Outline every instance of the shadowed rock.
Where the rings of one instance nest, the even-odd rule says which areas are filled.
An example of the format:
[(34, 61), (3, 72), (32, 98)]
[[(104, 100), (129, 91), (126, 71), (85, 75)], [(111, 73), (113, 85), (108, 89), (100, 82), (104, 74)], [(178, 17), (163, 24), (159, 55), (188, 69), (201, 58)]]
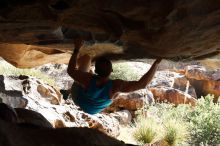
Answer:
[(20, 108), (16, 108), (15, 110), (18, 116), (18, 123), (21, 124), (30, 124), (35, 125), (42, 128), (42, 127), (53, 128), (53, 127), (49, 121), (48, 123), (48, 120), (43, 116), (41, 114), (34, 111)]
[(73, 46), (73, 39), (80, 35), (89, 43), (102, 42), (117, 43), (119, 38), (124, 46), (124, 54), (120, 55), (111, 54), (110, 57), (114, 59), (129, 59), (162, 57), (171, 58), (202, 58), (215, 55), (219, 53), (220, 38), (219, 34), (220, 28), (220, 1), (216, 0), (193, 0), (189, 1), (175, 0), (141, 0), (137, 1), (131, 0), (76, 0), (55, 0), (51, 1), (47, 0), (42, 0), (38, 1), (34, 0), (29, 1), (13, 0), (2, 0), (0, 10), (0, 33), (4, 35), (0, 35), (0, 55), (15, 66), (24, 67), (32, 67), (40, 64), (35, 64), (36, 61), (44, 64), (49, 62), (60, 63), (68, 62)]
[(0, 145), (9, 146), (46, 146), (44, 145), (51, 146), (60, 146), (67, 145), (78, 146), (82, 145), (87, 146), (126, 146), (126, 144), (111, 137), (97, 130), (88, 128), (63, 128), (53, 129), (49, 122), (40, 114), (33, 111), (28, 110), (24, 109), (16, 109), (16, 111), (10, 107), (5, 104), (1, 103), (0, 106)]
[(9, 106), (3, 103), (0, 103), (0, 119), (4, 120), (4, 121), (13, 123), (17, 123), (18, 119), (18, 116), (15, 110)]
[(15, 125), (6, 123), (0, 119), (0, 145), (9, 146), (46, 146), (44, 145), (51, 146), (61, 146), (65, 145), (78, 146), (82, 145), (85, 146), (126, 146), (126, 144), (122, 142), (110, 137), (99, 131), (93, 129), (85, 128), (67, 128), (53, 129), (49, 128), (37, 129), (18, 127)]

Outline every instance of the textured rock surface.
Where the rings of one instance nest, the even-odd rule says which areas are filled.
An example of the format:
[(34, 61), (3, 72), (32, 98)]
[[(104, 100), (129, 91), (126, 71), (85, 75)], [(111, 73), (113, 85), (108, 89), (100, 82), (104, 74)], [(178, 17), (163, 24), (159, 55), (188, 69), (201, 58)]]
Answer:
[[(27, 76), (18, 76), (20, 77), (12, 76), (0, 76), (1, 90), (0, 89), (1, 94), (1, 98), (3, 98), (3, 102), (14, 107), (24, 108), (32, 110), (42, 114), (52, 125), (52, 126), (56, 128), (69, 127), (87, 127), (100, 130), (114, 137), (118, 136), (120, 131), (119, 130), (119, 123), (117, 119), (112, 116), (108, 114), (98, 114), (93, 116), (85, 113), (78, 108), (72, 101), (65, 101), (61, 100), (61, 94), (55, 88), (50, 86), (35, 78)], [(31, 119), (36, 119), (31, 122), (35, 124), (40, 117), (35, 112), (31, 113), (32, 116), (30, 117), (30, 113), (26, 111), (17, 109), (21, 116), (21, 121), (31, 121)], [(19, 93), (19, 95), (14, 96), (14, 92)], [(43, 90), (38, 90), (39, 86)], [(26, 104), (21, 104), (24, 100)]]
[(74, 81), (73, 80), (67, 73), (67, 65), (63, 64), (45, 64), (45, 65), (34, 68), (37, 70), (40, 70), (41, 72), (46, 74), (53, 78), (55, 81), (57, 86), (61, 89), (67, 90), (70, 89)]
[(32, 77), (26, 76), (5, 76), (1, 75), (0, 78), (1, 87), (0, 90), (2, 95), (0, 96), (3, 98), (3, 102), (8, 104), (15, 108), (24, 108), (29, 104), (27, 98), (31, 97), (35, 99), (36, 100), (42, 99), (42, 98), (46, 101), (48, 101), (54, 104), (59, 104), (61, 101), (61, 95), (57, 89), (48, 85), (37, 79)]
[(6, 77), (2, 75), (0, 77), (0, 85), (1, 83), (0, 90), (0, 94), (2, 101), (3, 102), (13, 107), (18, 107), (22, 108), (26, 107), (28, 100), (24, 98), (23, 94), (22, 90), (23, 91), (21, 83), (21, 81), (16, 81), (16, 79), (14, 83), (11, 82), (9, 78), (11, 77)]
[(123, 110), (109, 114), (111, 115), (117, 119), (118, 119), (118, 120), (121, 126), (122, 125), (126, 125), (130, 124), (132, 120), (132, 116), (130, 112), (127, 110)]
[(152, 92), (154, 96), (154, 98), (158, 98), (162, 100), (162, 101), (166, 100), (173, 103), (178, 104), (176, 103), (187, 102), (185, 101), (188, 97), (189, 98), (189, 102), (194, 102), (194, 98), (199, 98), (202, 96), (206, 96), (207, 94), (211, 94), (215, 95), (215, 97), (214, 101), (216, 102), (218, 99), (220, 95), (220, 88), (219, 90), (220, 84), (219, 82), (220, 78), (220, 72), (218, 69), (213, 71), (208, 71), (204, 66), (198, 65), (187, 65), (184, 70), (168, 71), (158, 71), (154, 79), (149, 85), (149, 87)]
[(151, 83), (150, 83), (148, 87), (153, 94), (154, 99), (158, 101), (172, 103), (176, 105), (181, 104), (188, 104), (195, 105), (197, 96), (196, 92), (194, 88), (190, 83), (190, 82), (186, 77), (184, 74), (182, 74), (172, 71), (167, 70), (165, 71), (158, 71), (155, 76)]
[(158, 71), (155, 75), (154, 79), (152, 81), (149, 85), (149, 88), (162, 87), (168, 87), (176, 89), (186, 93), (190, 95), (195, 98), (197, 98), (197, 96), (194, 88), (190, 83), (190, 82), (185, 75), (177, 72), (166, 70), (164, 71)]
[(190, 104), (194, 106), (196, 103), (196, 99), (191, 96), (188, 94), (176, 89), (167, 87), (162, 87), (160, 88), (151, 88), (151, 90), (154, 96), (155, 100), (157, 100), (161, 102), (165, 102), (172, 103), (176, 105), (183, 104)]
[(192, 57), (208, 57), (205, 55), (213, 55), (219, 53), (220, 9), (220, 2), (217, 0), (193, 0), (189, 1), (175, 0), (140, 0), (136, 1), (132, 0), (92, 0), (42, 0), (38, 1), (32, 0), (28, 1), (14, 0), (1, 0), (0, 5), (0, 35), (1, 50), (0, 55), (13, 64), (20, 67), (29, 67), (48, 62), (65, 62), (70, 57), (65, 53), (73, 47), (72, 40), (79, 34), (83, 36), (88, 42), (104, 42), (102, 41), (114, 42), (119, 39), (125, 44), (125, 55), (116, 55), (115, 58), (142, 58), (159, 56), (168, 57), (175, 57), (179, 56)]
[(218, 99), (220, 95), (220, 72), (219, 70), (211, 71), (207, 71), (206, 68), (205, 68), (201, 66), (187, 66), (185, 70), (185, 76), (189, 79), (190, 83), (194, 86), (197, 92), (197, 95), (202, 96), (206, 96), (207, 94), (211, 94), (215, 95), (215, 97), (214, 101), (216, 102)]
[(117, 111), (118, 111), (123, 109), (133, 111), (137, 110), (143, 107), (145, 103), (146, 104), (149, 104), (155, 101), (154, 100), (152, 93), (146, 89), (141, 89), (143, 90), (140, 90), (128, 93), (119, 93), (115, 98), (110, 106), (111, 107), (106, 108), (106, 111), (112, 111), (110, 112)]

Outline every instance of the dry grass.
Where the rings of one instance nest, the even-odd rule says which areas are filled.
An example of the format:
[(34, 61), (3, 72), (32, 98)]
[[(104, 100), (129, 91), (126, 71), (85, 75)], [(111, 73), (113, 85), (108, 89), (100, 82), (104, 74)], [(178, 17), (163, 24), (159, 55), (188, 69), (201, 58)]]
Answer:
[(207, 70), (213, 71), (220, 68), (220, 63), (219, 59), (206, 59), (202, 60), (198, 60), (199, 63), (205, 67), (206, 67)]
[(40, 71), (33, 69), (20, 69), (15, 67), (3, 60), (1, 60), (0, 63), (0, 74), (3, 75), (16, 75), (14, 76), (25, 75), (35, 77), (42, 80), (50, 85), (55, 86), (56, 86), (55, 80), (48, 76), (49, 75), (44, 74)]
[(161, 123), (159, 123), (153, 118), (147, 118), (144, 116), (142, 117), (141, 115), (140, 119), (138, 119), (135, 125), (136, 125), (133, 135), (135, 140), (139, 143), (137, 144), (143, 145), (148, 144), (152, 144), (162, 139), (163, 133), (163, 129)]
[(189, 138), (189, 134), (187, 130), (187, 128), (183, 123), (182, 121), (181, 123), (178, 121), (173, 119), (169, 119), (168, 121), (163, 124), (165, 124), (164, 127), (165, 128), (164, 141), (166, 141), (169, 146), (175, 146), (179, 144), (181, 144)]

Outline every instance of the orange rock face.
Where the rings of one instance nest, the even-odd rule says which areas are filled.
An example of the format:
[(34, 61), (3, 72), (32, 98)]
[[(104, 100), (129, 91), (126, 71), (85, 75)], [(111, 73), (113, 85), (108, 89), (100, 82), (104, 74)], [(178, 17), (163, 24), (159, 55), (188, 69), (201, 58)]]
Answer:
[(0, 56), (2, 57), (10, 63), (17, 67), (22, 68), (28, 68), (45, 64), (49, 62), (54, 63), (68, 63), (69, 59), (71, 54), (60, 51), (53, 48), (43, 47), (30, 45), (20, 44), (0, 44)]
[(196, 101), (197, 100), (188, 94), (183, 92), (176, 89), (170, 88), (162, 87), (160, 88), (151, 88), (151, 92), (153, 93), (155, 100), (157, 100), (161, 102), (165, 102), (172, 103), (176, 105), (183, 104), (189, 104), (193, 106), (195, 106), (196, 102)]
[(110, 107), (109, 107), (104, 111), (111, 111), (109, 112), (117, 111), (123, 109), (133, 111), (140, 109), (145, 105), (143, 104), (149, 104), (153, 102), (154, 101), (152, 93), (149, 90), (145, 89), (141, 89), (143, 90), (140, 90), (128, 93), (119, 93), (115, 99), (114, 98), (113, 102)]
[(220, 80), (219, 82), (220, 77), (219, 70), (215, 71), (207, 71), (204, 67), (198, 66), (188, 66), (187, 68), (186, 66), (185, 76), (189, 79), (190, 83), (194, 86), (197, 91), (197, 95), (198, 94), (201, 96), (206, 96), (207, 94), (211, 94), (215, 95), (214, 103), (215, 101), (216, 103), (220, 95)]
[(209, 71), (208, 72), (204, 66), (196, 65), (187, 65), (184, 70), (178, 70), (174, 72), (172, 71), (158, 71), (155, 77), (149, 85), (149, 89), (150, 89), (154, 96), (155, 100), (161, 101), (165, 102), (164, 101), (176, 104), (176, 105), (184, 103), (194, 105), (196, 104), (196, 99), (209, 94), (213, 94), (215, 98), (214, 97), (214, 102), (217, 102), (219, 98), (220, 94), (220, 70)]

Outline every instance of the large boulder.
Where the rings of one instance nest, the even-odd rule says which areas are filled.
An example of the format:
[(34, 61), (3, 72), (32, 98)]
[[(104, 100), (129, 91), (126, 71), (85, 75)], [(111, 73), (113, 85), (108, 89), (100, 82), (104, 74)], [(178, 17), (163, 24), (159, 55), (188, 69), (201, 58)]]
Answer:
[(156, 72), (156, 73), (153, 80), (152, 81), (148, 86), (150, 88), (164, 87), (168, 87), (172, 88), (177, 89), (190, 95), (195, 98), (197, 98), (197, 96), (194, 88), (190, 83), (186, 76), (183, 74), (170, 70), (163, 70), (165, 71), (160, 71)]
[(153, 94), (154, 99), (161, 102), (167, 102), (172, 103), (176, 105), (181, 104), (188, 104), (195, 105), (197, 96), (196, 92), (194, 88), (190, 83), (190, 82), (186, 77), (186, 76), (180, 73), (172, 71), (166, 70), (164, 71), (158, 71), (155, 76), (151, 83), (150, 83), (148, 87)]
[(16, 80), (13, 82), (11, 82), (11, 78), (13, 81), (13, 77), (8, 77), (1, 75), (0, 76), (0, 97), (1, 95), (2, 102), (6, 103), (11, 106), (14, 107), (18, 107), (22, 108), (26, 107), (27, 103), (27, 99), (25, 98), (24, 97), (23, 91), (23, 87), (20, 80)]
[(15, 108), (16, 114), (17, 112), (17, 116), (18, 118), (17, 123), (21, 125), (29, 124), (42, 128), (42, 127), (49, 128), (53, 128), (53, 127), (49, 121), (41, 114), (37, 112), (30, 110), (22, 108)]
[[(169, 71), (158, 71), (155, 76), (153, 80), (149, 85), (149, 89), (151, 90), (154, 95), (154, 97), (159, 99), (163, 101), (166, 100), (175, 104), (182, 103), (191, 103), (193, 106), (194, 100), (194, 98), (199, 98), (202, 96), (206, 96), (207, 94), (211, 94), (215, 95), (214, 102), (217, 102), (220, 95), (219, 89), (220, 85), (219, 78), (220, 80), (220, 72), (219, 70), (215, 70), (209, 71), (203, 66), (199, 65), (187, 65), (184, 69)], [(189, 97), (189, 102), (184, 101), (187, 99), (187, 101)], [(175, 97), (173, 96), (176, 95)]]
[(4, 103), (0, 103), (0, 119), (6, 121), (4, 122), (12, 123), (16, 124), (20, 126), (29, 127), (29, 126), (33, 128), (53, 128), (51, 124), (39, 113), (35, 112), (34, 111), (21, 108), (17, 108), (15, 109)]
[[(76, 106), (73, 102), (69, 100), (65, 101), (61, 99), (61, 95), (57, 89), (45, 83), (40, 80), (33, 77), (27, 76), (0, 76), (1, 92), (1, 97), (3, 100), (3, 102), (15, 108), (25, 108), (33, 111), (29, 111), (22, 109), (17, 109), (20, 116), (20, 123), (25, 122), (34, 124), (38, 123), (39, 126), (44, 127), (51, 127), (49, 123), (44, 122), (44, 126), (36, 121), (44, 121), (44, 117), (50, 122), (52, 126), (56, 128), (69, 127), (87, 127), (100, 130), (114, 137), (119, 136), (119, 123), (117, 119), (113, 116), (108, 114), (98, 114), (93, 116), (85, 113)], [(21, 104), (24, 100), (26, 104)]]
[(77, 146), (81, 145), (88, 146), (126, 146), (125, 142), (119, 141), (97, 130), (88, 128), (65, 128), (53, 129), (49, 128), (33, 129), (32, 127), (28, 128), (26, 127), (24, 128), (20, 126), (17, 126), (11, 123), (8, 123), (0, 119), (0, 145), (9, 146), (46, 146), (44, 145), (51, 146), (76, 145)]
[(220, 83), (219, 78), (220, 80), (220, 75), (219, 70), (211, 71), (207, 71), (205, 67), (201, 66), (197, 66), (195, 65), (193, 66), (187, 66), (185, 69), (185, 75), (196, 90), (198, 96), (205, 96), (208, 94), (213, 94), (215, 97), (214, 102), (217, 102), (220, 95)]
[(20, 75), (21, 76), (6, 76), (0, 75), (0, 85), (1, 83), (0, 91), (2, 96), (3, 102), (8, 104), (15, 108), (24, 108), (29, 105), (28, 98), (30, 97), (35, 98), (35, 100), (44, 98), (43, 99), (46, 101), (48, 101), (53, 104), (59, 104), (61, 101), (61, 95), (57, 89), (53, 87), (48, 85), (37, 79), (32, 77)]
[(113, 112), (113, 111), (126, 110), (135, 111), (142, 108), (145, 104), (151, 104), (154, 100), (152, 93), (148, 90), (147, 89), (144, 89), (140, 90), (128, 93), (120, 93), (113, 99), (113, 103), (108, 107), (104, 110), (106, 111)]
[(176, 89), (167, 87), (159, 87), (157, 88), (151, 88), (151, 92), (153, 93), (155, 100), (162, 102), (166, 102), (176, 104), (174, 105), (185, 104), (189, 104), (193, 106), (195, 106), (196, 102), (196, 99), (191, 96), (188, 94)]
[[(220, 2), (217, 0), (193, 0), (189, 1), (175, 0), (143, 0), (139, 1), (129, 0), (92, 0), (94, 1), (86, 0), (44, 0), (37, 1), (33, 0), (29, 1), (13, 0), (1, 0), (0, 7), (0, 38), (0, 55), (8, 61), (16, 66), (23, 67), (31, 67), (48, 62), (66, 62), (70, 56), (69, 52), (72, 47), (73, 39), (79, 35), (83, 36), (86, 41), (91, 43), (98, 42), (106, 42), (124, 44), (125, 55), (111, 55), (112, 57), (122, 59), (131, 59), (155, 57), (184, 58), (194, 58), (211, 56), (219, 53), (219, 49), (220, 11)], [(116, 41), (120, 39), (122, 43)]]

